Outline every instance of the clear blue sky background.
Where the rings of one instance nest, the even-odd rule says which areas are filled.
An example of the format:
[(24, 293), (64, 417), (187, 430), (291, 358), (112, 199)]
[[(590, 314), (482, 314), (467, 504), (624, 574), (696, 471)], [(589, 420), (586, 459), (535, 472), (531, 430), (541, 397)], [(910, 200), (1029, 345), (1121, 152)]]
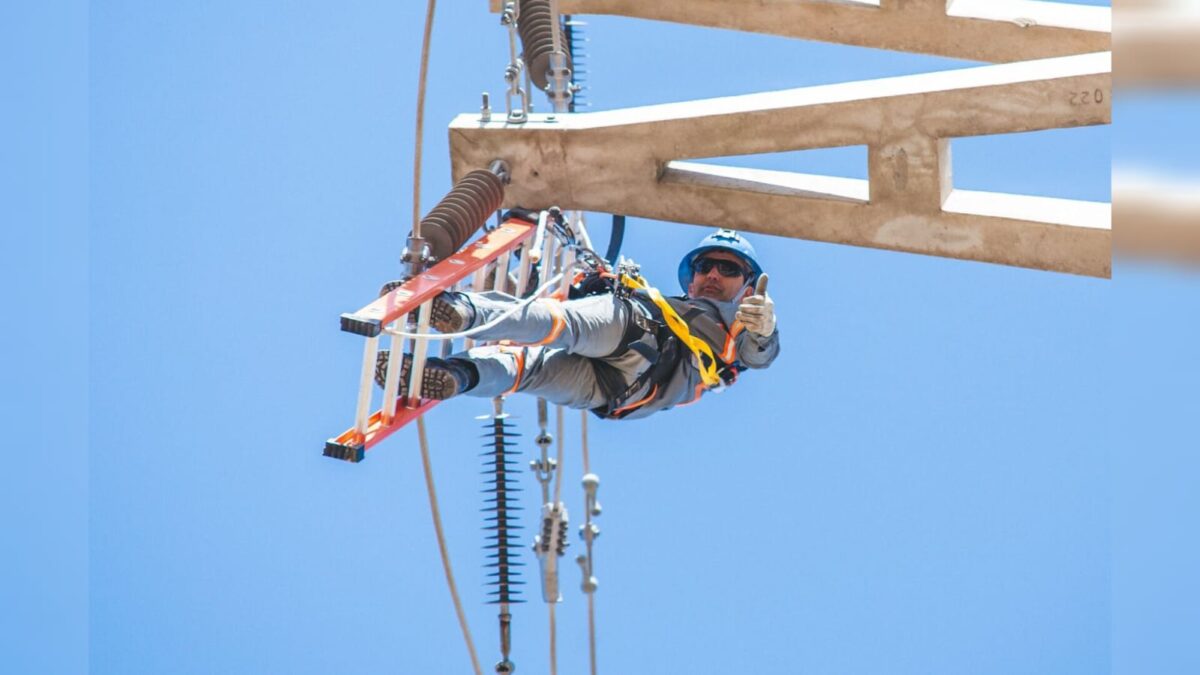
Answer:
[[(402, 430), (357, 466), (321, 458), (322, 441), (351, 424), (361, 340), (338, 331), (337, 315), (367, 303), (380, 283), (395, 276), (411, 207), (413, 107), (424, 3), (116, 2), (3, 11), (4, 24), (18, 27), (2, 62), (14, 82), (17, 162), (4, 164), (13, 218), (5, 223), (6, 285), (33, 291), (11, 301), (12, 404), (4, 409), (14, 480), (0, 497), (5, 526), (19, 543), (4, 559), (0, 646), (7, 671), (147, 673), (454, 673), (470, 669), (440, 572), (413, 429)], [(779, 312), (785, 350), (775, 366), (700, 404), (635, 423), (592, 423), (591, 449), (605, 507), (597, 549), (599, 662), (603, 672), (1006, 673), (1196, 672), (1194, 571), (1200, 558), (1180, 515), (1196, 513), (1195, 378), (1200, 278), (1193, 272), (1118, 261), (1111, 281), (758, 236)], [(588, 101), (603, 109), (963, 67), (963, 62), (612, 18), (589, 18)], [(1108, 201), (1110, 152), (1187, 169), (1193, 163), (1179, 136), (1200, 107), (1194, 97), (1130, 98), (1115, 105), (1116, 126), (954, 141), (955, 179), (959, 187)], [(442, 4), (434, 27), (422, 200), (426, 210), (450, 187), (445, 123), (476, 108), (484, 89), (501, 105), (506, 35), (482, 0)], [(497, 659), (495, 616), (485, 599), (477, 421), (489, 403), (466, 397), (429, 415), (436, 478), (456, 572), (485, 668)], [(667, 287), (679, 256), (704, 229), (631, 219), (624, 250)], [(513, 618), (519, 671), (546, 672), (546, 611), (534, 584)], [(865, 151), (849, 149), (733, 160), (743, 164), (866, 178)], [(586, 672), (584, 605), (570, 564), (559, 624), (560, 673)], [(569, 414), (566, 499), (579, 523), (578, 414)], [(516, 397), (509, 406), (532, 437), (534, 400)], [(607, 219), (593, 216), (593, 237), (607, 242)]]

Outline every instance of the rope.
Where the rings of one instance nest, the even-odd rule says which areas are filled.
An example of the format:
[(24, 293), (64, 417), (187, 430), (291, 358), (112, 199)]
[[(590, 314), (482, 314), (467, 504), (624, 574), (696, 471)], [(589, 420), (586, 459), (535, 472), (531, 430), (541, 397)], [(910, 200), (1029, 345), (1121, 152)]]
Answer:
[[(458, 594), (443, 530), (434, 481), (423, 414), (417, 420), (418, 434), (424, 475), (433, 523), (444, 573), (463, 637), (476, 675), (483, 675), (464, 610)], [(416, 115), (413, 183), (413, 235), (420, 237), (420, 189), (424, 108), (430, 44), (436, 0), (428, 1), (420, 65)]]
[(564, 414), (562, 405), (556, 405), (556, 418), (557, 444), (556, 448), (557, 458), (557, 462), (554, 495), (554, 501), (555, 507), (561, 500), (561, 491), (564, 460), (563, 444), (564, 426)]
[(588, 593), (588, 616), (589, 650), (590, 675), (597, 675), (596, 654), (595, 619), (594, 598), (594, 593)]
[[(587, 593), (588, 615), (588, 628), (590, 675), (597, 675), (596, 657), (595, 612), (594, 593)], [(588, 410), (581, 410), (581, 441), (583, 470), (585, 475), (591, 473), (588, 440)], [(590, 563), (591, 552), (589, 546), (589, 567)], [(585, 510), (588, 505), (585, 499)], [(590, 523), (590, 512), (587, 517)]]
[(482, 675), (481, 669), (467, 621), (456, 587), (442, 526), (432, 471), (423, 414), (417, 420), (418, 433), (424, 474), (433, 522), (446, 581), (449, 589), (466, 646), (476, 675)]
[(582, 461), (584, 474), (590, 473), (590, 465), (588, 439), (588, 410), (581, 410), (581, 425), (582, 437), (581, 441), (582, 453)]
[(556, 603), (548, 603), (549, 613), (549, 669), (550, 675), (557, 675), (556, 637), (556, 610), (555, 612)]
[(415, 144), (414, 157), (412, 214), (413, 232), (413, 237), (420, 237), (420, 195), (424, 108), (429, 52), (436, 0), (429, 0), (428, 4), (423, 36), (423, 42), (420, 65), (415, 128)]
[[(557, 508), (561, 498), (561, 489), (563, 473), (564, 445), (563, 441), (564, 423), (563, 405), (556, 405), (556, 455), (557, 465), (555, 471), (553, 508)], [(556, 648), (556, 620), (555, 603), (550, 601), (549, 605), (550, 675), (556, 675), (557, 671)]]

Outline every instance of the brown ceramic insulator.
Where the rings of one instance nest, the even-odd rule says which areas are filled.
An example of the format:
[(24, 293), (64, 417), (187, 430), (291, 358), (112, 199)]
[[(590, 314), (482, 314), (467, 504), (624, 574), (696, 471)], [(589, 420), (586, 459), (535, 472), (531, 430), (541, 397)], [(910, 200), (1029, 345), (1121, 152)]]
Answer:
[[(531, 80), (540, 90), (545, 90), (549, 80), (548, 73), (550, 66), (550, 58), (553, 52), (553, 23), (556, 19), (551, 12), (549, 0), (521, 0), (518, 22), (518, 30), (521, 38), (523, 59)], [(567, 53), (567, 69), (571, 68), (571, 57)]]
[(429, 244), (432, 257), (437, 260), (443, 260), (457, 252), (500, 206), (503, 200), (504, 190), (502, 181), (496, 174), (486, 170), (475, 170), (460, 179), (446, 196), (421, 220), (421, 235)]

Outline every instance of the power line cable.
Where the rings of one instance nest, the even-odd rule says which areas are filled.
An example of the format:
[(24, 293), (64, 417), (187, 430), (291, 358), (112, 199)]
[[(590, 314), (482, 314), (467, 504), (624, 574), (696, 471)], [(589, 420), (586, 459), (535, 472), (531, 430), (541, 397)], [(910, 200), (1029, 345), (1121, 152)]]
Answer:
[[(465, 614), (457, 589), (440, 516), (428, 445), (424, 415), (416, 419), (424, 475), (431, 514), (444, 573), (463, 637), (476, 675), (483, 675)], [(420, 190), (424, 105), (432, 28), (437, 0), (429, 0), (425, 20), (418, 86), (415, 134), (413, 188), (413, 234), (420, 237)]]

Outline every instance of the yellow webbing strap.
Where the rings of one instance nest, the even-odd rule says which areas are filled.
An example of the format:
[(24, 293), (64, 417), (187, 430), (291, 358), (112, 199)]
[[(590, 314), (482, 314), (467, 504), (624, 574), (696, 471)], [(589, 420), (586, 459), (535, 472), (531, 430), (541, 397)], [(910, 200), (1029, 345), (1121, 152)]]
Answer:
[(646, 291), (653, 303), (661, 310), (669, 328), (696, 357), (703, 383), (710, 388), (722, 386), (722, 381), (717, 372), (717, 360), (710, 346), (702, 339), (692, 335), (687, 324), (661, 294), (657, 289), (648, 285), (643, 279), (622, 274), (621, 279), (622, 284), (633, 289)]

